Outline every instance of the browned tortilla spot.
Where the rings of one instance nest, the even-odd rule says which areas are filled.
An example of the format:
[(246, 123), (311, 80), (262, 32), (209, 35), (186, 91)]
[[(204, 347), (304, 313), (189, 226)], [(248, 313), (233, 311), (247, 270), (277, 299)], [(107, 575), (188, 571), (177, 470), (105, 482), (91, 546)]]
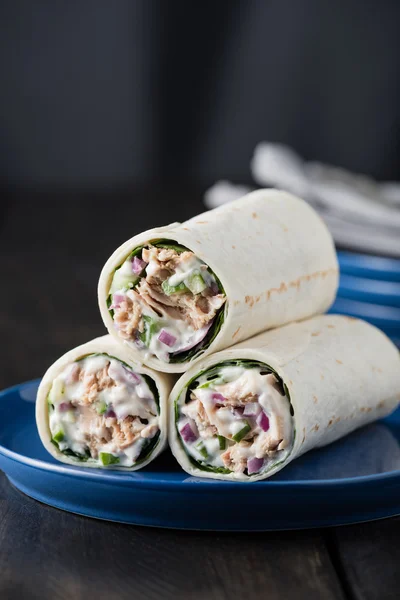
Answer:
[(190, 231), (190, 229), (186, 227), (183, 227), (183, 230)]
[(334, 329), (336, 327), (333, 325), (327, 325), (328, 328)]
[(245, 299), (245, 303), (250, 305), (248, 306), (252, 307), (254, 304), (254, 300), (253, 296), (246, 296)]
[(320, 332), (315, 332), (311, 334), (313, 337), (319, 336), (320, 334)]
[(254, 219), (258, 218), (258, 216), (256, 212), (254, 212), (253, 211), (252, 216)]
[(233, 340), (239, 332), (239, 331), (241, 328), (241, 326), (238, 327), (238, 328), (234, 333), (232, 337)]
[(261, 299), (261, 295), (260, 295), (256, 297), (255, 301), (256, 303), (260, 301)]
[(236, 246), (234, 245), (232, 245), (232, 249), (236, 249)]
[(240, 301), (239, 300), (235, 300), (234, 302), (234, 306), (236, 306), (240, 304)]
[(321, 374), (321, 380), (324, 380), (324, 375)]
[(209, 222), (207, 221), (197, 221), (196, 224), (206, 224)]
[(303, 437), (302, 442), (303, 444), (306, 438), (306, 430), (307, 429), (303, 428)]
[(336, 359), (336, 362), (339, 364), (343, 364), (343, 362), (338, 359)]
[(318, 399), (317, 396), (314, 395), (313, 397), (314, 403), (318, 403)]
[(372, 367), (372, 371), (378, 372), (382, 373), (383, 372), (381, 368), (373, 366)]
[(316, 424), (313, 429), (313, 430), (318, 431), (319, 430), (319, 426), (320, 425)]
[(328, 423), (328, 427), (332, 425), (333, 423), (333, 419), (334, 418), (330, 419)]
[(377, 406), (379, 408), (383, 408), (385, 403), (384, 402), (383, 400), (379, 402)]
[(272, 293), (280, 293), (283, 291), (287, 291), (288, 287), (294, 287), (299, 288), (302, 281), (309, 281), (316, 278), (320, 277), (325, 278), (328, 274), (333, 273), (337, 273), (337, 268), (333, 268), (323, 271), (317, 271), (311, 274), (301, 276), (297, 280), (290, 282), (286, 285), (283, 281), (279, 288), (272, 288), (265, 292), (268, 300)]

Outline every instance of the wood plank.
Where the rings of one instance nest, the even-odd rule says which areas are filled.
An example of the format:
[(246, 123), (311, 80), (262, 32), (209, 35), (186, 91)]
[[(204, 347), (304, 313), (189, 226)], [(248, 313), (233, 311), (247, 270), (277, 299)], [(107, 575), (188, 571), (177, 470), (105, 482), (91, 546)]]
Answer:
[(335, 550), (332, 557), (349, 597), (355, 600), (398, 600), (400, 596), (400, 517), (356, 525), (336, 528), (330, 532), (332, 546)]
[(1, 474), (0, 479), (0, 597), (9, 600), (31, 599), (50, 600), (125, 599), (129, 600), (192, 599), (231, 600), (235, 598), (280, 600), (284, 599), (335, 600), (344, 598), (322, 537), (318, 532), (291, 532), (256, 534), (219, 534), (142, 528), (92, 520), (47, 507), (23, 495), (11, 486)]

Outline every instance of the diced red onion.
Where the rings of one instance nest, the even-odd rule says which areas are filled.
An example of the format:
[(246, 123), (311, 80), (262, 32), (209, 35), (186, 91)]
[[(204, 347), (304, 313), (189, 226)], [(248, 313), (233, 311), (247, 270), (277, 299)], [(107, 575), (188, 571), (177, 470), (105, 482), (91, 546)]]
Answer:
[(235, 417), (242, 418), (243, 416), (244, 411), (244, 407), (234, 407), (233, 409), (233, 413)]
[(114, 293), (112, 299), (112, 303), (109, 308), (110, 309), (120, 308), (119, 307), (120, 305), (125, 299), (124, 295), (116, 293)]
[(113, 409), (108, 409), (105, 415), (108, 418), (116, 418), (116, 414)]
[(175, 344), (176, 340), (178, 339), (169, 333), (164, 329), (163, 328), (158, 336), (158, 340), (162, 343), (169, 347), (171, 347)]
[(245, 416), (256, 416), (260, 413), (261, 408), (259, 404), (255, 402), (246, 403), (243, 414)]
[(219, 291), (219, 289), (217, 283), (213, 281), (210, 286), (210, 288), (212, 292), (213, 295), (218, 295)]
[(181, 437), (182, 437), (184, 441), (188, 443), (193, 442), (197, 440), (197, 436), (195, 432), (193, 430), (190, 424), (191, 423), (186, 423), (180, 430)]
[(136, 385), (141, 383), (141, 377), (138, 375), (134, 373), (123, 365), (122, 365), (126, 378), (131, 382), (136, 384)]
[(73, 407), (71, 403), (72, 402), (62, 402), (61, 404), (60, 402), (59, 408), (58, 406), (60, 412), (66, 412), (72, 409)]
[(136, 256), (135, 256), (132, 262), (132, 270), (134, 273), (139, 275), (147, 265), (149, 263), (147, 263)]
[(264, 459), (255, 457), (247, 460), (247, 470), (249, 475), (252, 474), (256, 473), (260, 471), (264, 463)]
[(268, 431), (270, 426), (269, 423), (269, 419), (267, 415), (262, 411), (257, 418), (256, 422), (264, 432)]
[(227, 399), (220, 393), (215, 392), (215, 393), (212, 394), (212, 400), (217, 403), (222, 403), (226, 402)]

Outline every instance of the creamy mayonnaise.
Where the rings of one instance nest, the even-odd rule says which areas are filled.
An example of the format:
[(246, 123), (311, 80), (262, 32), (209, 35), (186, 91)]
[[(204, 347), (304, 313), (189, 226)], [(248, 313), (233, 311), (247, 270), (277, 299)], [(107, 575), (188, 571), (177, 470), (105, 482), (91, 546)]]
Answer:
[(48, 396), (49, 408), (49, 426), (53, 440), (61, 451), (71, 451), (79, 457), (97, 461), (102, 465), (116, 464), (129, 467), (134, 465), (142, 451), (159, 432), (159, 423), (158, 406), (154, 395), (144, 377), (134, 372), (118, 360), (107, 355), (102, 354), (88, 356), (67, 366), (54, 380)]
[(196, 381), (196, 386), (192, 391), (189, 403), (179, 405), (179, 419), (177, 425), (185, 449), (195, 459), (208, 466), (244, 472), (246, 468), (249, 475), (269, 469), (273, 464), (287, 455), (293, 443), (294, 433), (289, 401), (281, 389), (275, 376), (264, 365), (256, 366), (249, 367), (243, 366), (222, 366), (215, 377), (209, 382), (209, 371), (202, 374)]

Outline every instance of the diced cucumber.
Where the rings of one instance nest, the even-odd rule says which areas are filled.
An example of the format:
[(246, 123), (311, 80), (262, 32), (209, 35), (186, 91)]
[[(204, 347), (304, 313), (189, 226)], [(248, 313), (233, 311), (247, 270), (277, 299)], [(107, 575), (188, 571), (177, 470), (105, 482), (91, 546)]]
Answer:
[(96, 408), (97, 413), (100, 415), (104, 414), (107, 410), (107, 405), (105, 401), (101, 401), (97, 403)]
[(207, 288), (207, 285), (204, 280), (201, 274), (200, 273), (196, 273), (192, 275), (187, 279), (186, 284), (189, 289), (194, 295), (197, 294), (201, 293), (203, 290)]
[(206, 459), (209, 457), (207, 450), (203, 442), (199, 442), (195, 447), (200, 454)]
[(63, 401), (63, 397), (65, 393), (65, 386), (63, 381), (59, 378), (55, 378), (52, 384), (51, 388), (49, 392), (48, 397), (49, 404), (55, 405), (59, 402)]
[(164, 292), (167, 296), (169, 296), (176, 293), (182, 293), (186, 291), (188, 291), (188, 289), (184, 283), (185, 282), (182, 282), (175, 286), (169, 284), (167, 279), (166, 280), (162, 282), (162, 288)]
[(120, 290), (125, 289), (133, 288), (139, 279), (139, 278), (135, 273), (128, 274), (121, 272), (121, 268), (115, 271), (110, 290), (111, 295)]
[(222, 436), (218, 435), (219, 447), (220, 450), (225, 450), (226, 448), (226, 438)]
[(145, 330), (140, 334), (140, 338), (143, 343), (148, 347), (149, 347), (151, 339), (158, 329), (157, 321), (147, 315), (143, 315), (143, 319), (145, 324)]
[(213, 387), (216, 385), (220, 385), (225, 383), (225, 381), (223, 378), (219, 377), (216, 378), (210, 381), (207, 381), (201, 385), (196, 388), (197, 389), (206, 389), (212, 387)]
[(104, 452), (100, 452), (99, 456), (101, 463), (105, 466), (106, 466), (119, 463), (120, 458), (109, 453)]
[(247, 421), (245, 421), (245, 424), (243, 428), (239, 430), (236, 434), (232, 436), (232, 439), (236, 442), (240, 442), (247, 434), (251, 429), (251, 427)]
[(60, 430), (55, 434), (54, 434), (52, 438), (55, 442), (59, 443), (63, 441), (64, 439), (64, 432), (61, 430)]

